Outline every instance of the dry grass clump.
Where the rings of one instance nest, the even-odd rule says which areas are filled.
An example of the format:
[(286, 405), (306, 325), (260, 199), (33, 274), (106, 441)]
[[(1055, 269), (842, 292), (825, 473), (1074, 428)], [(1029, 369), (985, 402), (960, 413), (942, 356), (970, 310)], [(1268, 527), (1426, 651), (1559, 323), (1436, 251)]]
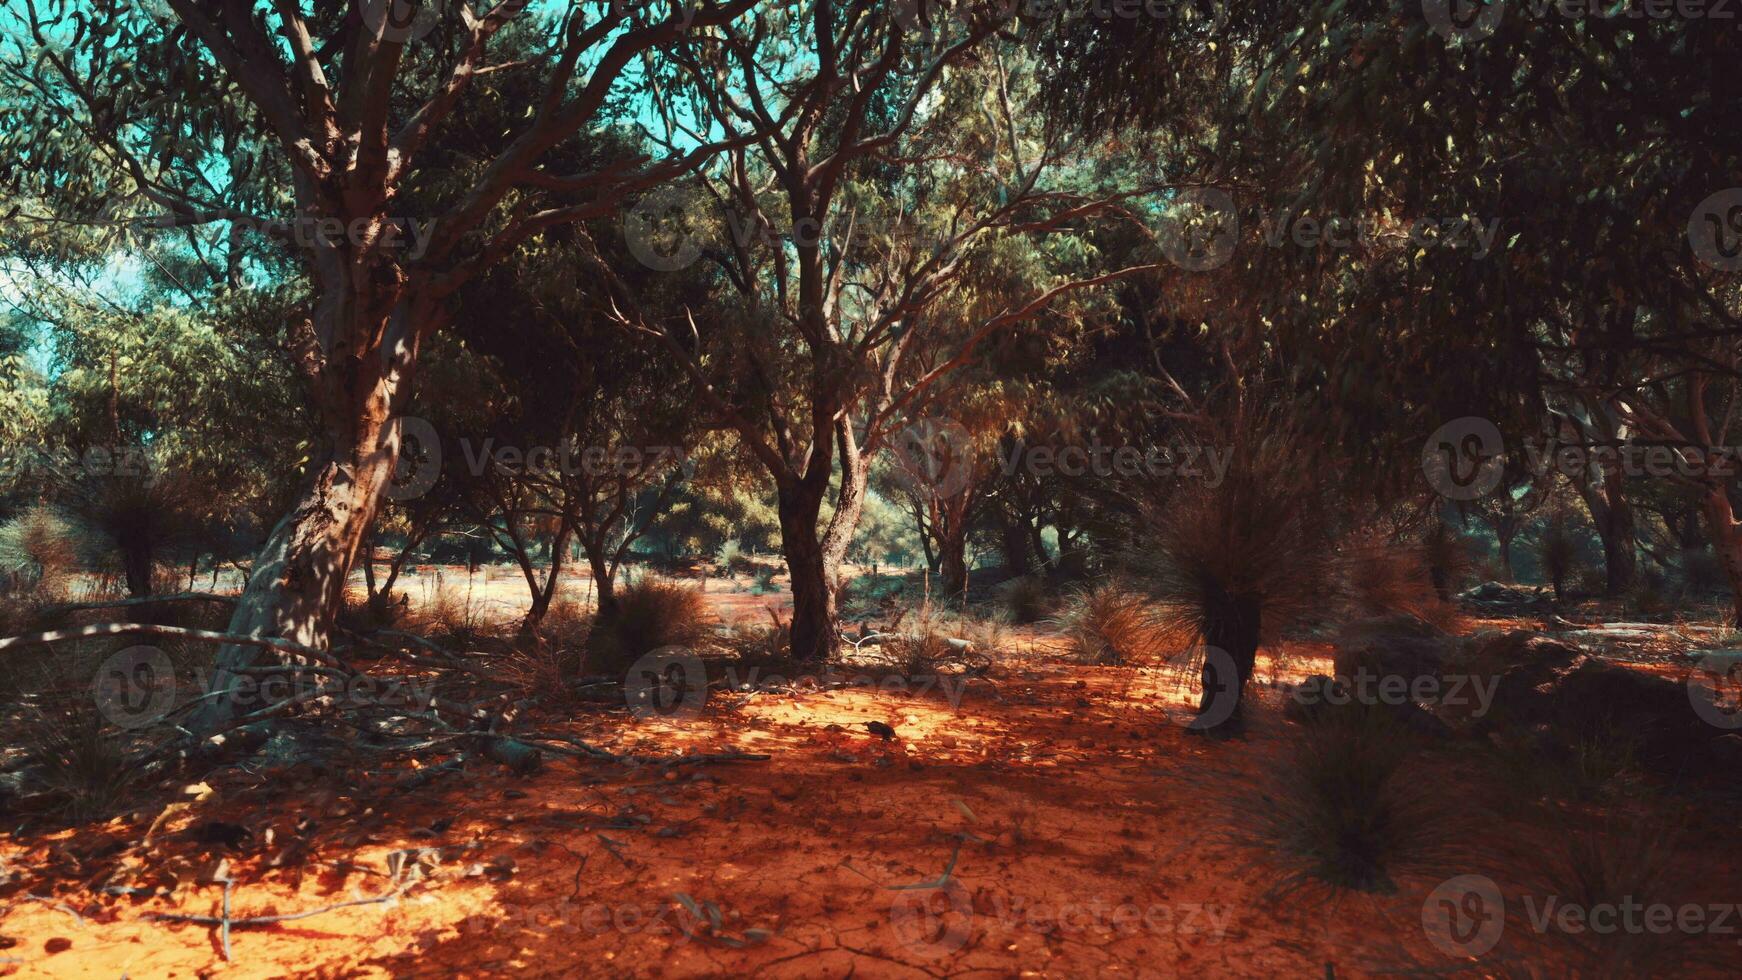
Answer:
[(36, 507), (0, 527), (0, 636), (12, 636), (41, 628), (40, 613), (43, 607), (65, 599), (69, 591), (77, 564), (77, 549), (65, 524), (46, 508)]
[[(1567, 813), (1556, 837), (1558, 844), (1538, 854), (1534, 886), (1537, 916), (1543, 915), (1550, 895), (1558, 906), (1576, 907), (1585, 915), (1608, 908), (1614, 928), (1595, 928), (1597, 917), (1582, 929), (1562, 930), (1552, 917), (1544, 939), (1570, 961), (1569, 976), (1604, 978), (1683, 975), (1734, 965), (1734, 937), (1715, 933), (1691, 933), (1677, 927), (1649, 929), (1646, 908), (1679, 910), (1688, 905), (1730, 900), (1729, 895), (1701, 894), (1702, 886), (1677, 864), (1680, 829), (1659, 814), (1593, 816)], [(1630, 908), (1633, 928), (1625, 928), (1624, 910)]]
[(621, 673), (647, 652), (667, 646), (697, 647), (713, 635), (714, 624), (703, 595), (698, 589), (649, 577), (644, 577), (618, 590), (613, 609), (600, 615), (593, 626), (588, 649), (588, 671), (602, 673)]
[(473, 645), (489, 632), (491, 625), (485, 613), (485, 603), (475, 597), (474, 584), (470, 575), (463, 586), (449, 581), (441, 571), (437, 571), (432, 585), (426, 585), (426, 596), (418, 614), (409, 621), (406, 628), (462, 645)]
[(84, 824), (113, 815), (134, 786), (136, 771), (118, 734), (108, 729), (96, 706), (87, 699), (76, 699), (63, 707), (52, 709), (26, 705), (15, 742), (22, 755), (27, 778), (23, 784), (27, 794), (37, 796), (32, 808), (72, 824)]
[(1057, 623), (1075, 656), (1083, 662), (1100, 665), (1135, 665), (1155, 663), (1166, 658), (1181, 638), (1181, 631), (1173, 627), (1158, 613), (1153, 599), (1116, 581), (1109, 581), (1079, 589), (1070, 598), (1067, 610)]
[(1004, 584), (1001, 593), (1005, 612), (1012, 624), (1027, 625), (1043, 621), (1053, 614), (1054, 602), (1044, 580), (1033, 576), (1024, 576)]
[(1384, 894), (1396, 890), (1395, 877), (1402, 873), (1423, 873), (1449, 866), (1447, 842), (1437, 808), (1408, 781), (1405, 764), (1416, 748), (1416, 740), (1387, 711), (1349, 710), (1321, 713), (1303, 723), (1297, 742), (1274, 758), (1254, 789), (1236, 798), (1232, 836), (1240, 843), (1260, 848), (1280, 875), (1274, 890), (1278, 896), (1311, 886)]

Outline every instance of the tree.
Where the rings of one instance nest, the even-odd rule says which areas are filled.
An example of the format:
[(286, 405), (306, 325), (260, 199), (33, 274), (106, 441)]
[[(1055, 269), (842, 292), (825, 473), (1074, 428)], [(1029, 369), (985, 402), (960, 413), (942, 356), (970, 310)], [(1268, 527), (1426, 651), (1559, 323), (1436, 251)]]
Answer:
[[(390, 5), (317, 5), (312, 14), (297, 0), (269, 5), (167, 0), (176, 21), (161, 22), (137, 5), (109, 0), (27, 0), (17, 19), (23, 29), (1, 67), (5, 168), (14, 186), (76, 218), (91, 215), (105, 196), (151, 208), (150, 221), (178, 229), (201, 224), (263, 230), (292, 250), (308, 280), (307, 302), (281, 331), (320, 433), (295, 503), (268, 536), (228, 629), (322, 646), (398, 455), (399, 424), (422, 347), (449, 322), (452, 293), (534, 234), (563, 223), (611, 214), (630, 195), (687, 170), (719, 147), (704, 140), (663, 159), (620, 159), (578, 174), (546, 169), (551, 150), (589, 138), (612, 120), (623, 86), (638, 82), (643, 57), (690, 43), (749, 9), (751, 2), (683, 4), (572, 3), (549, 15), (529, 13), (526, 0), (501, 0), (480, 15), (467, 5), (405, 24), (383, 15)], [(537, 73), (539, 96), (490, 154), (462, 167), (428, 165), (464, 102), (484, 97), (501, 78)], [(235, 645), (220, 649), (214, 687), (228, 692), (259, 650)], [(214, 729), (233, 718), (238, 699), (212, 696), (194, 719), (195, 728)], [(510, 61), (490, 60), (520, 25), (526, 25)]]
[[(996, 5), (968, 5), (924, 32), (909, 29), (891, 11), (820, 2), (803, 18), (775, 11), (700, 72), (717, 83), (687, 94), (709, 106), (719, 126), (748, 125), (768, 136), (728, 152), (704, 186), (713, 220), (691, 223), (731, 229), (710, 256), (739, 296), (737, 310), (704, 324), (689, 316), (657, 320), (638, 311), (628, 290), (620, 291), (624, 326), (674, 356), (701, 391), (715, 423), (731, 429), (775, 485), (783, 548), (793, 587), (792, 652), (799, 659), (827, 659), (838, 648), (836, 595), (840, 571), (864, 502), (872, 459), (896, 431), (922, 418), (942, 381), (973, 360), (988, 337), (1038, 316), (1062, 296), (1119, 279), (1133, 269), (1094, 273), (1074, 229), (1124, 196), (1087, 183), (1069, 166), (1079, 148), (1045, 134), (1021, 112), (1020, 76), (1009, 68), (1017, 49), (990, 41), (1003, 23)], [(976, 263), (1024, 263), (1023, 290), (988, 296), (972, 289)], [(928, 368), (913, 364), (920, 347), (939, 352)]]

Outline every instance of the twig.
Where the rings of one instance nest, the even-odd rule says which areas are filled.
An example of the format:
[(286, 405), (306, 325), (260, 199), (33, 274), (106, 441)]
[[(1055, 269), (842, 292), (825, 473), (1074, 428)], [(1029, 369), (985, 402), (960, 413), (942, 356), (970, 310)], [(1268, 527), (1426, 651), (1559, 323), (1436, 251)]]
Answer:
[(407, 882), (384, 894), (368, 898), (353, 900), (288, 914), (232, 919), (226, 915), (221, 917), (160, 913), (154, 913), (149, 917), (156, 921), (176, 922), (232, 928), (250, 928), (306, 919), (340, 909), (388, 903), (402, 896), (415, 882)]
[(85, 924), (85, 919), (79, 912), (62, 902), (48, 897), (31, 894), (27, 894), (22, 897), (26, 900), (44, 904), (55, 910), (60, 911), (74, 918), (81, 926)]

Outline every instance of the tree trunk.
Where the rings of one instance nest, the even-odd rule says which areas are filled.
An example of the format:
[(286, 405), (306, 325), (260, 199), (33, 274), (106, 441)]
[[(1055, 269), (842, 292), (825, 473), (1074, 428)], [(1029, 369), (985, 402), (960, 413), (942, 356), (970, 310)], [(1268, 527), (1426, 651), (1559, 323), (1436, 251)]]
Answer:
[(839, 567), (828, 564), (817, 530), (823, 489), (800, 483), (781, 488), (777, 495), (783, 553), (790, 574), (794, 608), (790, 631), (790, 645), (793, 658), (801, 661), (822, 662), (831, 658), (837, 650), (835, 577)]
[(608, 621), (616, 616), (618, 608), (614, 587), (615, 568), (611, 565), (603, 542), (583, 538), (583, 544), (595, 589), (597, 618), (602, 621)]
[(1732, 626), (1742, 630), (1742, 524), (1738, 523), (1727, 491), (1721, 487), (1707, 489), (1700, 502), (1706, 519), (1713, 549), (1723, 568), (1732, 590)]
[(548, 612), (558, 588), (567, 548), (567, 542), (572, 530), (566, 520), (555, 537), (545, 539), (544, 549), (550, 561), (547, 576), (540, 587), (533, 591), (531, 605), (522, 626), (522, 630), (529, 630), (537, 627)]
[[(402, 436), (396, 415), (409, 394), (409, 377), (421, 338), (434, 323), (435, 309), (402, 305), (388, 315), (374, 352), (355, 352), (335, 366), (338, 353), (326, 353), (327, 363), (308, 378), (325, 430), (325, 440), (290, 510), (276, 525), (256, 558), (226, 630), (230, 633), (279, 638), (325, 649), (331, 626), (343, 604), (346, 583), (394, 473)], [(218, 649), (206, 699), (188, 721), (196, 735), (223, 730), (248, 711), (253, 699), (243, 696), (239, 670), (256, 665), (262, 653), (258, 647), (227, 645)], [(355, 302), (354, 297), (323, 297), (323, 305)], [(349, 331), (333, 329), (328, 336), (347, 336)]]
[(1207, 601), (1203, 637), (1207, 648), (1201, 674), (1200, 714), (1191, 727), (1195, 731), (1220, 735), (1236, 734), (1243, 730), (1243, 691), (1253, 673), (1261, 634), (1261, 599), (1251, 595), (1228, 596), (1224, 593)]
[(364, 545), (361, 564), (365, 582), (367, 595), (371, 602), (375, 601), (377, 594), (374, 554), (377, 538), (372, 531), (366, 538)]
[(1625, 493), (1625, 475), (1619, 466), (1605, 467), (1600, 487), (1590, 481), (1574, 480), (1592, 516), (1604, 550), (1606, 579), (1605, 594), (1612, 599), (1631, 592), (1637, 580), (1637, 552), (1636, 527), (1633, 508)]
[(968, 576), (965, 554), (966, 544), (965, 535), (953, 534), (941, 543), (940, 582), (944, 594), (949, 601), (958, 602), (963, 600), (966, 592)]
[(794, 660), (826, 663), (838, 652), (838, 591), (845, 557), (861, 515), (868, 485), (869, 463), (860, 449), (850, 424), (842, 419), (835, 424), (837, 446), (840, 452), (841, 474), (833, 513), (825, 532), (817, 534), (823, 496), (827, 489), (826, 470), (815, 471), (804, 479), (788, 482), (778, 490), (777, 498), (784, 554), (791, 579), (794, 606), (790, 644)]
[(1029, 544), (1029, 532), (1018, 520), (1006, 513), (1000, 507), (1000, 534), (1001, 548), (1007, 572), (1013, 577), (1026, 577), (1032, 572), (1032, 565)]
[(149, 547), (135, 544), (121, 548), (122, 563), (126, 586), (131, 597), (142, 597), (148, 595), (151, 591), (152, 556)]

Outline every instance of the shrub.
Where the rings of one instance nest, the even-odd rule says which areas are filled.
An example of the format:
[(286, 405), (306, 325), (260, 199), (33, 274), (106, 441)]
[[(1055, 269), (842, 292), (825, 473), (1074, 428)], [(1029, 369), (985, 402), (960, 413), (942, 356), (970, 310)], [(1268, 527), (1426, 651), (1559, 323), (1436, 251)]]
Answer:
[(103, 719), (94, 705), (82, 698), (75, 706), (53, 711), (35, 708), (27, 709), (18, 740), (27, 769), (33, 777), (27, 787), (41, 792), (48, 812), (73, 824), (88, 823), (111, 815), (134, 783), (136, 773), (121, 741), (104, 727)]
[(1414, 738), (1391, 713), (1352, 709), (1319, 713), (1303, 721), (1298, 741), (1275, 757), (1253, 792), (1237, 796), (1232, 835), (1238, 842), (1264, 849), (1282, 874), (1274, 889), (1279, 895), (1316, 884), (1340, 890), (1392, 892), (1399, 873), (1430, 871), (1442, 865), (1443, 846), (1435, 808), (1407, 787), (1402, 767), (1416, 746)]
[(644, 577), (617, 590), (613, 608), (596, 619), (590, 639), (588, 664), (590, 671), (615, 674), (627, 669), (636, 660), (652, 650), (670, 646), (696, 647), (711, 636), (713, 626), (703, 594), (699, 590), (649, 577)]
[(1117, 582), (1106, 582), (1075, 591), (1066, 614), (1059, 620), (1060, 629), (1077, 658), (1086, 663), (1105, 665), (1145, 664), (1165, 659), (1177, 635), (1156, 614), (1152, 599)]
[(1726, 591), (1728, 587), (1728, 581), (1721, 564), (1712, 550), (1708, 547), (1684, 548), (1678, 557), (1676, 572), (1683, 589), (1695, 595), (1702, 595)]
[[(1661, 815), (1592, 817), (1567, 813), (1565, 824), (1554, 837), (1560, 844), (1538, 855), (1539, 894), (1556, 896), (1560, 903), (1585, 908), (1666, 905), (1672, 909), (1695, 900), (1694, 884), (1679, 874), (1675, 860), (1680, 833), (1674, 825), (1666, 825)], [(1548, 937), (1569, 959), (1569, 976), (1599, 977), (1672, 976), (1734, 963), (1734, 947), (1729, 938), (1714, 934), (1691, 936), (1678, 930), (1657, 931), (1646, 928), (1590, 929), (1575, 932), (1550, 929)]]
[(98, 474), (84, 476), (72, 484), (65, 505), (91, 566), (120, 572), (131, 596), (143, 596), (153, 591), (157, 563), (179, 556), (199, 535), (199, 507), (211, 495), (188, 474), (179, 471), (155, 469), (141, 474)]
[(34, 593), (45, 598), (64, 595), (76, 566), (76, 546), (66, 525), (48, 509), (37, 506), (0, 527), (0, 594)]
[[(1316, 476), (1328, 470), (1318, 442), (1307, 437), (1285, 418), (1237, 409), (1231, 418), (1206, 421), (1197, 435), (1201, 444), (1226, 448), (1230, 464), (1220, 485), (1187, 480), (1171, 490), (1136, 488), (1149, 494), (1136, 502), (1130, 561), (1158, 601), (1158, 612), (1168, 627), (1200, 636), (1205, 646), (1225, 652), (1206, 672), (1233, 670), (1233, 678), (1205, 677), (1205, 712), (1215, 691), (1243, 692), (1252, 673), (1259, 645), (1304, 617), (1328, 612), (1345, 570), (1333, 545), (1327, 491)], [(1238, 732), (1244, 724), (1239, 699), (1230, 715), (1214, 728), (1217, 734)]]
[(462, 643), (469, 643), (483, 636), (487, 627), (481, 603), (474, 600), (473, 584), (469, 576), (463, 589), (447, 580), (443, 572), (437, 570), (418, 618), (421, 630)]
[(1032, 624), (1046, 619), (1051, 613), (1053, 602), (1044, 582), (1036, 577), (1024, 576), (1005, 584), (1002, 593), (1006, 614), (1011, 622), (1020, 625)]
[(772, 565), (759, 564), (754, 568), (751, 589), (752, 594), (760, 595), (775, 590), (774, 579), (779, 572), (778, 568)]

